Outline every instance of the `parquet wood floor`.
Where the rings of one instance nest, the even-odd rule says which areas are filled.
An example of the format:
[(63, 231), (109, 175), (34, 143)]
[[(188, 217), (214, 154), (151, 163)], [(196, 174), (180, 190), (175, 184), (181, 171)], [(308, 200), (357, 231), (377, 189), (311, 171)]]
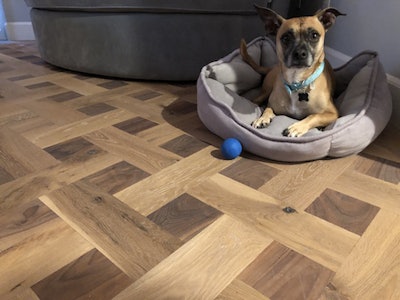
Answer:
[(167, 83), (132, 81), (97, 77), (70, 72), (50, 66), (39, 58), (35, 42), (0, 44), (0, 299), (230, 299), (317, 300), (348, 299), (373, 300), (400, 299), (400, 132), (391, 124), (375, 142), (359, 155), (294, 164), (273, 162), (246, 153), (232, 161), (222, 159), (218, 149), (222, 141), (203, 126), (196, 113), (196, 92), (194, 83)]

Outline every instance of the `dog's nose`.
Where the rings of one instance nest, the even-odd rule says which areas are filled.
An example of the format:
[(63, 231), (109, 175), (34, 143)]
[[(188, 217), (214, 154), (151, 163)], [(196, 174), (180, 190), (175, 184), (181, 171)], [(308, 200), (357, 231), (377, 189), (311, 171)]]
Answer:
[(299, 47), (294, 50), (293, 56), (295, 60), (300, 60), (298, 61), (305, 60), (307, 57), (307, 49), (304, 47)]

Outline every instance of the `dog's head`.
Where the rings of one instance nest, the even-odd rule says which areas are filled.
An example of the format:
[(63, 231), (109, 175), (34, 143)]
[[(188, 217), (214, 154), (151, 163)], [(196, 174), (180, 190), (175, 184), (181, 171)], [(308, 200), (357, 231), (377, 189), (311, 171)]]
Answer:
[(276, 35), (277, 53), (279, 60), (283, 63), (286, 68), (308, 68), (312, 66), (316, 63), (324, 61), (324, 45), (325, 33), (335, 22), (337, 16), (344, 15), (334, 8), (328, 8), (317, 12), (314, 16), (286, 19), (269, 9), (255, 5), (257, 11), (264, 23), (267, 34)]

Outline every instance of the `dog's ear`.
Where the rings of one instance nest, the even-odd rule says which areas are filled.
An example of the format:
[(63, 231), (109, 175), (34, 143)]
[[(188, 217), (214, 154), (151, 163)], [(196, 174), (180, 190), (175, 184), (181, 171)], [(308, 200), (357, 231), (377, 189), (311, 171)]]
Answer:
[(267, 34), (276, 35), (279, 28), (285, 20), (285, 19), (278, 14), (274, 12), (274, 11), (264, 7), (259, 6), (255, 4), (254, 5), (254, 6), (257, 11), (257, 12), (263, 21), (265, 25), (265, 27)]
[(316, 14), (316, 16), (322, 24), (324, 26), (325, 30), (327, 30), (335, 23), (337, 15), (338, 16), (344, 16), (347, 14), (344, 14), (338, 11), (337, 9), (333, 8), (326, 8), (326, 9), (318, 11)]

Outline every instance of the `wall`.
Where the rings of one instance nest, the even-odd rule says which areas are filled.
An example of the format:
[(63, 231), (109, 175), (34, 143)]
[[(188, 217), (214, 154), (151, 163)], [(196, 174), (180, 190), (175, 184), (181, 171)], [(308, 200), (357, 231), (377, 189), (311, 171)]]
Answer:
[(3, 5), (2, 1), (0, 1), (0, 40), (2, 41), (7, 39), (5, 32), (5, 27), (4, 25), (6, 21), (5, 18), (4, 14)]
[(30, 10), (25, 4), (24, 0), (3, 0), (3, 7), (6, 20), (6, 30), (7, 36), (9, 40), (33, 40), (34, 38), (29, 12)]
[(336, 23), (327, 34), (326, 41), (326, 45), (328, 46), (327, 57), (332, 57), (336, 65), (343, 63), (346, 59), (355, 55), (364, 50), (373, 50), (378, 52), (382, 63), (388, 75), (388, 79), (393, 97), (394, 112), (392, 120), (400, 129), (400, 61), (399, 57), (400, 41), (399, 37), (400, 21), (399, 15), (400, 9), (400, 0), (385, 0), (381, 1), (371, 0), (365, 0), (361, 1), (353, 0), (331, 0), (331, 6), (348, 15), (343, 17), (339, 17)]

